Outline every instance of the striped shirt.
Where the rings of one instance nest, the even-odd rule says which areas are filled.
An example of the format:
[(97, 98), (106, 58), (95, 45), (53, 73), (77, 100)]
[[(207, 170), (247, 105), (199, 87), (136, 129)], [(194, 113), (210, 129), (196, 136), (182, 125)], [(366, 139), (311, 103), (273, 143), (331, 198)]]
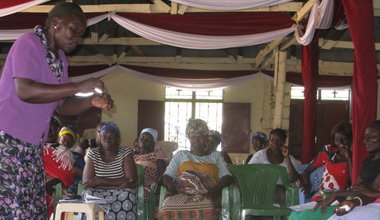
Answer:
[(109, 163), (103, 161), (100, 154), (99, 149), (100, 148), (91, 148), (88, 154), (88, 156), (92, 161), (93, 159), (95, 170), (95, 175), (96, 177), (107, 178), (121, 178), (125, 176), (124, 173), (123, 164), (124, 158), (128, 155), (132, 153), (132, 151), (129, 147), (125, 149), (119, 148), (118, 153), (114, 161), (113, 161)]

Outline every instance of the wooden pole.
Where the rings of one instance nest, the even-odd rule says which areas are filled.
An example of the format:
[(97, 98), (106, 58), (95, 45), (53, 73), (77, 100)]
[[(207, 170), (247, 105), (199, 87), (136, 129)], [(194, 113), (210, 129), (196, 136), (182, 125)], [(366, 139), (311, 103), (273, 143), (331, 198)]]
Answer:
[(286, 62), (287, 52), (285, 51), (281, 51), (277, 49), (275, 52), (276, 59), (275, 66), (275, 76), (274, 80), (275, 90), (275, 107), (274, 111), (273, 128), (282, 128), (283, 108), (284, 104), (283, 103), (286, 74)]

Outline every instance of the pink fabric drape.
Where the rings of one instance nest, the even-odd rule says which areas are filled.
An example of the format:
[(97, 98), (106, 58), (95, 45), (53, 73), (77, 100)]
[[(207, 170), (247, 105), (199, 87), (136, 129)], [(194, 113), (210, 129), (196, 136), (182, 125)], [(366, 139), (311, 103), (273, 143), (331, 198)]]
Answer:
[(301, 59), (302, 65), (301, 69), (302, 71), (302, 77), (304, 85), (304, 129), (302, 150), (301, 159), (302, 163), (309, 163), (317, 153), (316, 145), (315, 141), (316, 127), (316, 117), (317, 103), (316, 99), (317, 87), (317, 77), (319, 69), (318, 68), (319, 53), (318, 40), (318, 33), (316, 33), (313, 39), (308, 46), (302, 46), (302, 55)]
[(353, 135), (353, 167), (352, 182), (356, 183), (361, 165), (363, 160), (368, 156), (363, 143), (365, 129), (370, 122), (376, 118), (377, 96), (377, 80), (376, 59), (374, 33), (374, 27), (373, 0), (342, 0), (346, 15), (354, 47), (354, 67), (352, 87), (352, 113)]

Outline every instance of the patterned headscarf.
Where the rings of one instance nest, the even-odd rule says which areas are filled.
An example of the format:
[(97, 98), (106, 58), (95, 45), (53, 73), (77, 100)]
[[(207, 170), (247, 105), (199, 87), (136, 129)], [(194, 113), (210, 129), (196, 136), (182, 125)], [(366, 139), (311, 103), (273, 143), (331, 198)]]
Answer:
[(186, 127), (186, 135), (189, 139), (191, 133), (194, 132), (199, 132), (204, 135), (208, 135), (209, 134), (209, 130), (206, 122), (200, 119), (189, 119), (188, 123)]
[(222, 136), (218, 131), (214, 130), (210, 130), (209, 132), (209, 136), (213, 136), (217, 138), (219, 142), (222, 142)]
[(119, 138), (120, 136), (120, 131), (118, 127), (115, 122), (103, 122), (100, 128), (99, 129), (99, 134), (102, 135), (106, 132), (109, 131), (114, 132)]
[(62, 127), (58, 135), (59, 137), (63, 137), (62, 136), (67, 134), (72, 136), (74, 140), (75, 141), (77, 137), (76, 132), (74, 131), (75, 130), (69, 127)]
[(268, 140), (267, 136), (264, 132), (258, 131), (253, 135), (252, 134), (251, 140), (253, 140), (255, 138), (259, 139), (261, 142), (262, 143), (264, 144), (268, 142)]

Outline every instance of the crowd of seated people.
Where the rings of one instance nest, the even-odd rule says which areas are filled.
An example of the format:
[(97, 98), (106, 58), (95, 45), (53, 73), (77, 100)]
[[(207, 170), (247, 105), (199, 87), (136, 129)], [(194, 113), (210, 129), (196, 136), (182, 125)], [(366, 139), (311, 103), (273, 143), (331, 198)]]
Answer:
[[(156, 129), (146, 128), (141, 131), (134, 149), (120, 147), (120, 132), (116, 124), (111, 122), (101, 122), (97, 129), (97, 148), (92, 148), (88, 153), (83, 175), (84, 195), (94, 195), (110, 200), (110, 211), (106, 214), (106, 219), (119, 219), (121, 215), (131, 219), (137, 219), (137, 179), (136, 164), (142, 165), (145, 173), (144, 196), (145, 202), (149, 203), (150, 186), (154, 183), (163, 185), (167, 191), (158, 214), (158, 219), (219, 219), (221, 214), (221, 190), (233, 182), (233, 177), (228, 168), (229, 158), (227, 153), (217, 151), (217, 146), (222, 142), (222, 136), (218, 131), (209, 130), (206, 122), (199, 119), (189, 119), (186, 129), (186, 135), (190, 143), (190, 150), (179, 150), (171, 159), (156, 147), (158, 133)], [(269, 138), (262, 132), (256, 132), (251, 138), (255, 151), (248, 164), (273, 164), (285, 167), (288, 174), (289, 182), (300, 183), (305, 193), (310, 193), (310, 173), (319, 167), (324, 166), (323, 176), (317, 192), (325, 192), (314, 195), (312, 200), (317, 202), (314, 209), (301, 211), (293, 211), (289, 219), (352, 219), (364, 212), (376, 213), (372, 216), (380, 217), (380, 211), (372, 211), (380, 208), (379, 198), (380, 180), (380, 121), (373, 121), (366, 130), (365, 139), (365, 144), (371, 156), (364, 162), (361, 170), (359, 183), (350, 189), (352, 129), (350, 122), (339, 122), (332, 130), (332, 143), (325, 146), (322, 150), (307, 166), (302, 175), (297, 172), (297, 167), (301, 164), (289, 152), (289, 148), (285, 145), (287, 137), (286, 131), (282, 129), (273, 129), (269, 134)], [(277, 194), (274, 203), (283, 203), (285, 198), (284, 190), (279, 182), (276, 188)], [(334, 200), (339, 200), (339, 205), (330, 206)], [(335, 190), (330, 196), (326, 196), (331, 190)], [(117, 204), (131, 204), (127, 206)]]
[[(302, 211), (293, 211), (289, 219), (292, 220), (301, 220), (305, 219), (312, 220), (320, 220), (327, 219), (331, 220), (338, 219), (352, 220), (357, 219), (380, 219), (380, 213), (379, 193), (380, 187), (380, 120), (376, 120), (369, 124), (365, 131), (364, 138), (364, 144), (369, 154), (368, 158), (363, 162), (360, 171), (360, 175), (358, 181), (352, 188), (344, 189), (333, 192), (318, 202), (313, 209), (309, 209)], [(331, 206), (335, 200), (339, 201), (339, 204)]]

